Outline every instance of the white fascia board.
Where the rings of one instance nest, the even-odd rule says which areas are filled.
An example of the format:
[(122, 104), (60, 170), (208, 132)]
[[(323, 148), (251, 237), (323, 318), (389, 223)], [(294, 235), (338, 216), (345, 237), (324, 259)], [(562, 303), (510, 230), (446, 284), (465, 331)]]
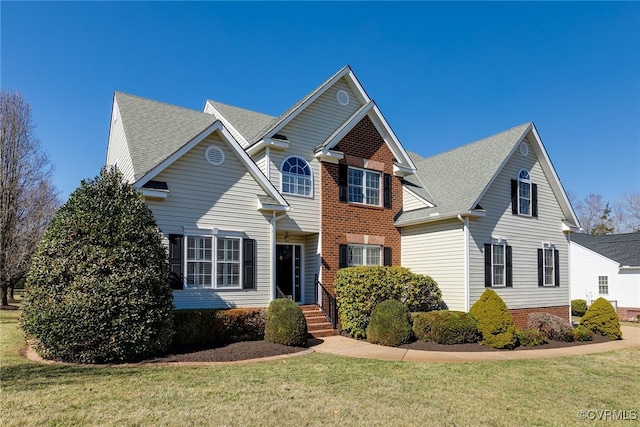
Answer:
[[(373, 109), (369, 112), (369, 116), (381, 135), (387, 135), (391, 142), (384, 138), (398, 162), (415, 173), (417, 168), (384, 117), (377, 105), (374, 104)], [(383, 129), (384, 132), (380, 131)], [(382, 127), (382, 129), (378, 127)]]
[[(105, 162), (106, 165), (110, 156), (111, 144), (111, 134), (112, 128), (114, 124), (114, 119), (116, 116), (116, 112), (119, 108), (118, 107), (116, 98), (116, 94), (114, 93), (112, 101), (112, 111), (110, 119), (109, 133), (108, 138), (108, 144)], [(125, 136), (125, 144), (126, 142), (126, 133)]]
[(441, 221), (445, 220), (456, 219), (460, 216), (464, 218), (465, 217), (474, 218), (485, 217), (487, 213), (480, 211), (470, 211), (466, 212), (448, 214), (443, 216), (436, 212), (432, 213), (428, 218), (418, 219), (412, 221), (399, 223), (397, 221), (394, 225), (401, 228), (404, 227), (416, 225)]
[(400, 177), (404, 177), (409, 175), (413, 175), (416, 171), (415, 169), (412, 169), (398, 164), (394, 162), (393, 167), (394, 175)]
[(508, 154), (494, 173), (494, 174), (488, 183), (480, 194), (474, 202), (471, 207), (474, 207), (478, 205), (488, 190), (493, 184), (499, 174), (504, 167), (525, 138), (529, 131), (532, 127), (532, 123), (530, 123), (526, 130), (522, 134), (519, 138), (518, 141), (514, 146), (509, 154)]
[(534, 124), (532, 123), (530, 130), (534, 134), (535, 144), (534, 149), (539, 161), (541, 156), (544, 161), (540, 162), (544, 172), (548, 176), (552, 176), (553, 178), (550, 183), (553, 190), (560, 203), (564, 207), (563, 211), (569, 214), (567, 219), (580, 227), (580, 223), (567, 196), (565, 191), (545, 148)]
[(166, 199), (170, 191), (166, 190), (151, 189), (145, 188), (141, 188), (140, 191), (143, 197), (147, 198), (156, 199)]
[(254, 144), (248, 148), (247, 148), (246, 152), (251, 156), (258, 154), (262, 150), (268, 147), (274, 149), (285, 150), (289, 148), (289, 142), (275, 140), (271, 138), (263, 138), (263, 139)]
[(319, 161), (324, 162), (338, 164), (340, 160), (344, 159), (344, 153), (339, 151), (332, 150), (328, 150), (327, 152), (322, 151), (318, 152), (314, 155)]
[(294, 209), (289, 206), (278, 205), (272, 204), (263, 204), (258, 198), (257, 203), (257, 208), (259, 211), (274, 212), (289, 212)]
[(414, 191), (406, 186), (403, 185), (403, 189), (409, 192), (414, 197), (424, 204), (428, 207), (431, 208), (436, 206), (434, 205), (419, 195)]
[(238, 142), (245, 148), (249, 143), (242, 135), (226, 118), (220, 111), (207, 100), (205, 107), (206, 111), (208, 106), (213, 113), (207, 113), (212, 115), (216, 118), (222, 122), (227, 129), (231, 129), (234, 133), (238, 135), (240, 140)]
[(357, 110), (339, 127), (321, 144), (322, 149), (322, 153), (326, 154), (328, 152), (353, 129), (375, 104), (372, 101), (362, 106)]

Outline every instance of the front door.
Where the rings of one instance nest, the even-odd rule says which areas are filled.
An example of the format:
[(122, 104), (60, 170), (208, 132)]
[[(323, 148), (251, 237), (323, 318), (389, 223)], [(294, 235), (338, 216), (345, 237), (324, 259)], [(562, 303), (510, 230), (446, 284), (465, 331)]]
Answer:
[(289, 298), (297, 302), (301, 302), (301, 246), (288, 244), (278, 244), (276, 247), (276, 298)]

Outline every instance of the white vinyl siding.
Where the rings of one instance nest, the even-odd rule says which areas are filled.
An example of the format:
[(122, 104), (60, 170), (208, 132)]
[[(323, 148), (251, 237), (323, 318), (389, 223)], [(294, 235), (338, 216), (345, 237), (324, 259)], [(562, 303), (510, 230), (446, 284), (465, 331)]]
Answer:
[(412, 192), (408, 190), (403, 186), (403, 211), (406, 212), (427, 207), (425, 203), (416, 197)]
[[(198, 144), (187, 153), (158, 175), (154, 180), (166, 182), (169, 189), (168, 197), (163, 200), (146, 200), (164, 236), (171, 234), (184, 234), (184, 226), (202, 229), (218, 229), (238, 233), (256, 241), (256, 290), (230, 289), (216, 289), (180, 290), (174, 291), (174, 303), (178, 309), (195, 308), (256, 307), (268, 306), (270, 299), (270, 228), (268, 218), (257, 210), (256, 195), (266, 194), (229, 147), (215, 134)], [(218, 167), (210, 165), (204, 158), (204, 150), (210, 145), (216, 145), (223, 149), (225, 156), (225, 163)]]
[(401, 241), (401, 265), (408, 268), (415, 273), (431, 276), (437, 283), (442, 292), (442, 298), (450, 310), (465, 311), (464, 241), (464, 235), (463, 224), (458, 219), (453, 220), (402, 228)]
[(640, 308), (640, 268), (630, 269), (619, 269), (619, 263), (601, 255), (572, 241), (571, 245), (571, 299), (583, 299), (590, 303), (596, 300), (599, 296), (599, 276), (607, 276), (608, 294), (601, 296), (610, 301), (616, 301), (618, 307), (635, 308)]
[[(277, 132), (287, 137), (290, 142), (288, 149), (284, 150), (271, 149), (270, 154), (270, 179), (276, 188), (281, 188), (280, 173), (279, 169), (285, 159), (290, 156), (299, 156), (308, 163), (312, 171), (313, 197), (285, 197), (293, 209), (288, 213), (288, 217), (278, 221), (278, 229), (287, 230), (297, 230), (310, 233), (320, 233), (320, 202), (321, 198), (320, 163), (314, 156), (315, 149), (320, 145), (361, 106), (344, 79), (341, 79), (320, 96), (282, 129)], [(336, 92), (341, 89), (345, 90), (349, 94), (350, 102), (348, 106), (340, 106), (336, 99)]]
[[(569, 305), (568, 241), (562, 230), (561, 220), (564, 216), (545, 175), (533, 152), (524, 158), (517, 149), (478, 203), (486, 210), (486, 216), (470, 220), (470, 306), (476, 301), (484, 291), (484, 256), (481, 249), (484, 243), (491, 242), (493, 238), (503, 238), (512, 249), (512, 264), (513, 286), (495, 289), (510, 309)], [(517, 178), (521, 169), (529, 171), (532, 182), (538, 185), (538, 218), (513, 214), (510, 204), (511, 198), (511, 180)], [(537, 251), (546, 242), (552, 242), (560, 254), (560, 286), (538, 287)]]
[(134, 171), (130, 153), (120, 113), (116, 99), (114, 99), (113, 106), (107, 154), (106, 164), (112, 166), (117, 165), (117, 169), (122, 173), (125, 180), (132, 183), (134, 176)]

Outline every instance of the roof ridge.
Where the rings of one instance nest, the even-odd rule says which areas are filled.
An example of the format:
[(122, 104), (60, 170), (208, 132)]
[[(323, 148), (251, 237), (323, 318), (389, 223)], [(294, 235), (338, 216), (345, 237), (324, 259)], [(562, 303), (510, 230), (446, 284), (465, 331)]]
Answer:
[(258, 114), (263, 116), (272, 118), (273, 119), (277, 119), (277, 117), (272, 115), (253, 110), (238, 106), (225, 103), (211, 99), (206, 99), (205, 103), (209, 102), (215, 105), (212, 106), (214, 106), (219, 105), (244, 111), (249, 112), (254, 114)]
[(194, 109), (173, 104), (167, 102), (161, 101), (156, 100), (120, 91), (114, 91), (114, 97), (117, 97), (117, 95), (122, 95), (140, 100), (162, 105), (174, 108), (185, 110), (194, 113), (203, 114), (207, 115), (204, 112)]

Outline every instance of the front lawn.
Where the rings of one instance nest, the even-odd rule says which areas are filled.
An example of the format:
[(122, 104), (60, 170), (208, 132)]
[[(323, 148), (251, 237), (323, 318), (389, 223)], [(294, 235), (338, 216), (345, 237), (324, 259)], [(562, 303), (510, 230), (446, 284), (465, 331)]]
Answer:
[(640, 394), (637, 374), (640, 370), (640, 348), (571, 358), (454, 364), (391, 362), (346, 358), (322, 354), (259, 363), (201, 367), (83, 367), (39, 364), (22, 359), (23, 339), (17, 324), (19, 311), (0, 311), (0, 379), (2, 388), (0, 422), (4, 426), (53, 425), (253, 425), (508, 425), (593, 425), (593, 421), (580, 421), (577, 414), (579, 410), (623, 410), (640, 412), (637, 398)]

